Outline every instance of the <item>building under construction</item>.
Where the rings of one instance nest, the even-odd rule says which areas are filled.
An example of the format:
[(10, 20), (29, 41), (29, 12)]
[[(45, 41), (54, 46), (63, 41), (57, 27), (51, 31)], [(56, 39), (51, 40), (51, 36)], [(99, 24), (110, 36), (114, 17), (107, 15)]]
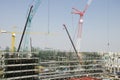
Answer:
[(75, 53), (65, 52), (62, 53), (57, 53), (53, 55), (55, 56), (50, 56), (47, 58), (43, 60), (43, 59), (40, 60), (39, 75), (40, 80), (61, 80), (59, 79), (64, 80), (62, 79), (67, 80), (71, 79), (72, 80), (74, 78), (90, 77), (101, 79), (102, 79), (102, 77), (105, 72), (104, 67), (101, 65), (104, 65), (104, 63), (100, 55), (97, 54), (99, 53), (82, 53), (83, 55), (81, 62), (81, 64), (79, 63), (79, 59), (78, 61), (76, 54), (75, 56)]
[(32, 57), (27, 57), (27, 54), (31, 54), (29, 53), (25, 53), (24, 55), (22, 54), (21, 56), (21, 53), (12, 53), (14, 55), (10, 55), (11, 53), (9, 52), (10, 53), (1, 52), (0, 61), (1, 65), (0, 66), (0, 79), (7, 80), (38, 80), (38, 72), (37, 74), (38, 69), (34, 67), (38, 66), (38, 58)]
[[(92, 60), (89, 59), (82, 61), (84, 63), (80, 65), (78, 60), (77, 60), (75, 56), (72, 59), (70, 55), (65, 55), (67, 53), (62, 53), (63, 55), (53, 56), (49, 56), (49, 58), (47, 59), (38, 58), (38, 57), (29, 56), (27, 55), (32, 53), (24, 53), (24, 55), (22, 51), (22, 55), (19, 51), (19, 53), (13, 53), (13, 55), (9, 55), (11, 54), (9, 53), (2, 52), (1, 58), (0, 61), (1, 62), (0, 69), (0, 78), (4, 80), (4, 79), (7, 80), (46, 80), (46, 79), (48, 80), (67, 79), (65, 80), (73, 78), (78, 77), (90, 76), (100, 78), (100, 77), (103, 73), (103, 68), (101, 67), (102, 63), (102, 60), (98, 59), (98, 56), (96, 59)], [(48, 57), (47, 55), (46, 57)]]
[[(79, 62), (76, 55), (72, 52), (59, 52), (53, 51), (52, 55), (51, 52), (47, 53), (45, 52), (47, 51), (42, 51), (38, 53), (31, 53), (29, 52), (20, 54), (22, 53), (21, 52), (17, 53), (13, 53), (13, 55), (9, 55), (10, 52), (0, 52), (0, 79), (3, 80), (79, 80), (95, 80), (114, 79), (119, 79), (119, 76), (114, 76), (114, 72), (113, 74), (108, 71), (112, 70), (107, 68), (110, 68), (104, 65), (107, 65), (103, 57), (103, 55), (99, 55), (102, 53), (92, 52), (84, 52), (80, 54), (82, 54), (82, 58), (81, 65)], [(33, 54), (30, 56), (28, 56), (28, 54)], [(37, 56), (34, 55), (38, 54), (37, 55)], [(47, 54), (49, 55), (46, 55)]]

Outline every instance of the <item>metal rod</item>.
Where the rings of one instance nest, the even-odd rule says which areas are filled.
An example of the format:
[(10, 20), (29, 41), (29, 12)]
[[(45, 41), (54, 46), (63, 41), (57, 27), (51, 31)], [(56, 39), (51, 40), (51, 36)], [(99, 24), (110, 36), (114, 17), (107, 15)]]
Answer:
[(23, 32), (21, 38), (17, 51), (18, 53), (20, 50), (23, 39), (26, 29), (29, 19), (29, 17), (33, 7), (33, 4), (30, 8), (30, 10), (27, 18)]
[(33, 49), (31, 48), (33, 48), (32, 45), (32, 39), (30, 37), (30, 41), (31, 53)]

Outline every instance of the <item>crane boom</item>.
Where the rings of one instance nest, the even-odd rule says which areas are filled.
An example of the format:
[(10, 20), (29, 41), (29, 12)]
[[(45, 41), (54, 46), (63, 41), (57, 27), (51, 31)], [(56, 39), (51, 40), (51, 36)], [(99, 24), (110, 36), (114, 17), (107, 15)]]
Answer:
[[(31, 22), (39, 6), (41, 2), (41, 0), (34, 0), (32, 5), (31, 5), (27, 19), (25, 25), (21, 38), (17, 51), (18, 52), (19, 52), (21, 48), (21, 44), (23, 48), (25, 50), (27, 50), (30, 43), (29, 44), (29, 39), (30, 37), (29, 36), (31, 24)], [(22, 44), (22, 42), (23, 42), (23, 43)]]
[(65, 24), (63, 24), (64, 27), (66, 31), (71, 42), (76, 54), (77, 54), (77, 51), (75, 46), (69, 33)]
[(65, 24), (63, 24), (64, 27), (70, 40), (72, 45), (74, 49), (78, 59), (80, 64), (81, 64), (81, 59), (78, 53), (76, 48), (70, 35), (68, 30), (67, 29), (67, 28)]

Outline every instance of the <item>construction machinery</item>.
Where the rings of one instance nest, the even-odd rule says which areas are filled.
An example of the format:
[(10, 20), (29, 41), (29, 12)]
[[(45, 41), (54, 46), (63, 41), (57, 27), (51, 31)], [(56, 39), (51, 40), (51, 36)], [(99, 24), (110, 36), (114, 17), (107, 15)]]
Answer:
[(14, 31), (12, 32), (11, 32), (4, 30), (0, 30), (0, 33), (6, 33), (11, 34), (12, 38), (11, 39), (11, 52), (14, 52), (15, 50), (15, 40), (16, 36), (15, 38), (16, 35)]
[[(82, 69), (82, 66), (86, 63), (83, 63), (84, 59), (83, 60), (80, 54), (80, 45), (82, 34), (82, 29), (83, 21), (83, 17), (85, 13), (92, 1), (93, 0), (88, 0), (88, 2), (83, 11), (80, 11), (74, 8), (71, 8), (75, 11), (71, 13), (80, 15), (79, 24), (77, 34), (77, 38), (76, 47), (74, 44), (69, 33), (65, 24), (63, 24), (64, 27), (66, 31), (71, 42), (77, 56), (78, 60), (81, 65), (79, 65), (79, 69), (78, 70)], [(80, 77), (76, 78), (71, 78), (68, 80), (101, 80), (101, 79), (89, 77), (90, 76), (92, 76), (88, 74), (86, 75), (84, 76), (86, 77), (78, 78)], [(93, 72), (91, 71), (86, 72), (88, 71), (86, 70), (89, 68), (85, 67), (85, 74), (87, 72), (88, 73), (93, 74), (89, 72)], [(96, 73), (97, 72), (104, 72), (102, 70), (98, 70), (96, 71), (94, 70), (92, 71)], [(89, 64), (85, 65), (88, 66), (89, 66)], [(96, 63), (96, 62), (97, 61), (93, 62)], [(94, 65), (96, 64), (91, 64)], [(95, 68), (97, 67), (92, 67)], [(97, 74), (99, 75), (100, 73)], [(80, 73), (82, 73), (81, 71)], [(101, 69), (101, 66), (100, 67)]]
[[(32, 20), (41, 2), (41, 0), (34, 0), (30, 8), (29, 12), (25, 25), (22, 35), (20, 41), (17, 51), (18, 52), (19, 52), (21, 48), (21, 44), (24, 52), (25, 51), (28, 51), (28, 47), (30, 46), (30, 39), (29, 41), (30, 37), (29, 34), (26, 33), (30, 33), (31, 23)], [(22, 44), (23, 43), (23, 46)]]
[(75, 10), (71, 13), (74, 14), (78, 14), (80, 16), (79, 23), (77, 24), (79, 24), (77, 29), (78, 31), (77, 32), (77, 36), (76, 45), (77, 55), (79, 58), (78, 57), (79, 61), (81, 60), (80, 56), (81, 58), (80, 51), (80, 46), (82, 34), (82, 29), (83, 21), (83, 17), (85, 13), (92, 1), (93, 0), (88, 0), (88, 1), (83, 11), (80, 11), (74, 8), (71, 9)]
[[(30, 44), (30, 40), (28, 32), (29, 34), (30, 32), (30, 27), (32, 19), (36, 12), (36, 11), (40, 4), (41, 0), (34, 0), (33, 3), (30, 8), (28, 16), (26, 22), (21, 38), (17, 51), (18, 52), (1, 52), (0, 61), (0, 79), (9, 80), (38, 80), (39, 76), (38, 78), (38, 74), (39, 73), (35, 72), (39, 70), (34, 67), (38, 66), (38, 62), (39, 62), (38, 58), (32, 56), (32, 57), (28, 55), (25, 54), (29, 54), (32, 55), (32, 53), (30, 52), (19, 52), (21, 48), (21, 47), (25, 50), (28, 46)], [(8, 32), (12, 34), (12, 46), (11, 50), (14, 51), (15, 39), (15, 32)], [(2, 33), (8, 33), (7, 31), (3, 30)]]
[(64, 27), (70, 40), (75, 52), (78, 58), (80, 64), (81, 64), (81, 60), (78, 53), (76, 48), (71, 37), (67, 28), (65, 24), (63, 24)]
[(71, 42), (76, 54), (77, 54), (77, 56), (80, 63), (81, 59), (80, 57), (81, 57), (79, 53), (80, 53), (80, 45), (82, 33), (83, 17), (85, 13), (92, 1), (93, 0), (88, 0), (87, 5), (85, 7), (83, 11), (80, 11), (74, 8), (71, 9), (75, 10), (71, 13), (73, 14), (77, 14), (80, 15), (79, 24), (77, 34), (77, 38), (76, 47), (74, 44), (69, 33), (65, 24), (63, 24), (64, 27), (66, 31)]
[(80, 50), (80, 46), (82, 34), (82, 31), (83, 19), (85, 13), (92, 1), (93, 0), (88, 0), (88, 1), (83, 11), (80, 11), (75, 8), (71, 8), (75, 11), (72, 12), (72, 14), (78, 14), (80, 17), (78, 25), (79, 24), (77, 31), (78, 29), (77, 34), (77, 39), (76, 44), (76, 48), (79, 54)]

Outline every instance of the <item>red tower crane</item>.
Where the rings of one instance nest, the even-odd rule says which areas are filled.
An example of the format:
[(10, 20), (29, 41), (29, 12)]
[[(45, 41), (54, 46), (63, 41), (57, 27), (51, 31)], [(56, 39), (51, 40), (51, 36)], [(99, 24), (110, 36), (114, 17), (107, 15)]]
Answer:
[(93, 0), (88, 0), (88, 1), (83, 11), (80, 11), (75, 8), (71, 8), (75, 11), (72, 12), (72, 14), (78, 14), (80, 17), (79, 22), (78, 25), (79, 23), (78, 27), (77, 36), (76, 47), (78, 54), (80, 51), (80, 45), (82, 34), (82, 29), (83, 21), (83, 17), (85, 13), (92, 1)]

